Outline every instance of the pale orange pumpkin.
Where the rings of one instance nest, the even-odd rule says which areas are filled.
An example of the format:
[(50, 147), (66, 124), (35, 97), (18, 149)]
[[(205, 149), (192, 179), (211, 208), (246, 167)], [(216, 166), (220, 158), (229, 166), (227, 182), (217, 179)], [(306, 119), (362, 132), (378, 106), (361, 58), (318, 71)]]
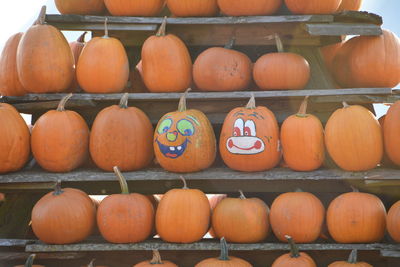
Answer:
[(306, 15), (313, 14), (330, 14), (336, 12), (338, 9), (342, 0), (322, 0), (324, 1), (318, 0), (285, 0), (285, 3), (288, 8), (292, 13), (297, 14), (302, 14)]
[(101, 15), (105, 12), (106, 8), (105, 10), (104, 0), (55, 0), (55, 4), (58, 10), (61, 14), (67, 14), (88, 15)]
[(400, 140), (397, 134), (400, 129), (400, 101), (396, 101), (389, 109), (385, 117), (381, 119), (383, 126), (383, 131), (385, 151), (390, 161), (397, 165), (400, 165)]
[(339, 11), (338, 12), (347, 10), (354, 11), (358, 11), (360, 8), (362, 4), (363, 0), (342, 0), (340, 5), (337, 11)]
[(76, 75), (76, 67), (81, 53), (86, 43), (85, 42), (85, 36), (87, 33), (88, 32), (84, 32), (77, 40), (69, 43), (70, 46), (73, 53), (74, 58), (75, 62), (75, 72), (74, 76), (73, 81), (70, 87), (69, 92), (77, 92), (81, 91), (81, 88), (79, 86)]
[(218, 0), (218, 5), (220, 8), (222, 13), (229, 16), (255, 16), (272, 15), (278, 10), (282, 3), (282, 0)]
[(165, 0), (103, 0), (109, 12), (114, 16), (135, 16), (140, 17), (157, 16), (161, 11), (165, 4)]

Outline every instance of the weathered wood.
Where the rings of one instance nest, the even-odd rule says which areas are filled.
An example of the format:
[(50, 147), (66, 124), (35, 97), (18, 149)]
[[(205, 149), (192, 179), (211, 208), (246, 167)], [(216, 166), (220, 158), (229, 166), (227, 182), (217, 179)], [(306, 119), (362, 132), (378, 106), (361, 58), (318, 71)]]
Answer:
[(391, 250), (381, 250), (380, 252), (381, 256), (385, 257), (400, 258), (400, 250), (395, 251)]
[(349, 95), (345, 96), (341, 95), (333, 96), (327, 96), (321, 97), (317, 96), (312, 98), (310, 101), (316, 103), (330, 103), (346, 101), (350, 103), (393, 103), (399, 100), (400, 100), (400, 95), (396, 94), (391, 94), (393, 95)]
[(20, 239), (0, 239), (0, 247), (24, 247), (28, 244), (34, 243), (35, 241), (36, 240)]
[(373, 23), (371, 24), (382, 25), (383, 21), (382, 17), (376, 14), (368, 12), (362, 11), (343, 11), (340, 13), (338, 13), (334, 15), (334, 21), (337, 22), (350, 22), (348, 23), (356, 22)]
[[(60, 253), (54, 252), (56, 253), (36, 253), (35, 262), (39, 264), (40, 259), (41, 260), (49, 260), (51, 259), (64, 260), (81, 259), (85, 257), (87, 253), (79, 252), (64, 252)], [(21, 264), (25, 264), (24, 263), (31, 253), (27, 252), (0, 252), (0, 265), (2, 267), (9, 267), (14, 265), (1, 265), (3, 263), (7, 261), (14, 261), (19, 260), (20, 265)]]
[(328, 24), (324, 23), (314, 23), (312, 24), (305, 24), (305, 28), (307, 32), (311, 35), (316, 35), (321, 36), (325, 35), (329, 36), (348, 35), (360, 35), (373, 36), (377, 36), (382, 34), (382, 30), (379, 26), (374, 24), (354, 23), (332, 23)]

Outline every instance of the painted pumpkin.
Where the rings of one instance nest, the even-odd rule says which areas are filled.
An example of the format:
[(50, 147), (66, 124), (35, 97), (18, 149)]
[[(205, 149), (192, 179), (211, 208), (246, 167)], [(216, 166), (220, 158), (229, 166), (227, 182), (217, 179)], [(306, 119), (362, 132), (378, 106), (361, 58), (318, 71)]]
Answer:
[(330, 264), (328, 267), (373, 267), (373, 266), (365, 262), (357, 262), (357, 250), (355, 249), (353, 250), (352, 250), (349, 257), (347, 261), (338, 261)]
[(290, 246), (290, 253), (285, 254), (277, 258), (273, 263), (271, 267), (317, 267), (317, 266), (314, 261), (308, 254), (301, 252), (300, 253), (296, 244), (295, 244), (293, 240), (290, 236), (286, 235), (286, 238)]
[(400, 243), (400, 201), (397, 201), (389, 210), (387, 216), (387, 228), (388, 232), (392, 238), (393, 239), (397, 242)]
[(325, 1), (317, 0), (285, 0), (285, 3), (289, 10), (294, 14), (302, 14), (306, 15), (315, 14), (328, 14), (335, 13), (338, 9), (342, 0), (323, 0)]
[(262, 171), (270, 169), (274, 167), (279, 163), (281, 154), (279, 146), (279, 128), (275, 116), (268, 108), (260, 106), (256, 108), (254, 95), (252, 97), (246, 107), (238, 108), (233, 109), (226, 117), (221, 131), (219, 147), (221, 156), (226, 165), (232, 169), (242, 171)]
[[(77, 40), (69, 43), (70, 46), (73, 53), (74, 58), (75, 62), (75, 71), (81, 53), (86, 43), (85, 42), (85, 36), (87, 33), (88, 32), (84, 32)], [(78, 83), (76, 75), (76, 70), (74, 76), (73, 81), (70, 87), (69, 92), (77, 92), (81, 91), (81, 89)]]
[(159, 252), (157, 251), (159, 250), (153, 250), (153, 258), (150, 260), (144, 261), (134, 265), (133, 267), (157, 267), (161, 266), (170, 267), (177, 267), (179, 266), (169, 261), (162, 260)]
[(363, 0), (342, 0), (340, 5), (338, 9), (338, 12), (347, 10), (356, 11), (360, 10), (360, 8), (362, 4)]
[(278, 10), (282, 3), (282, 0), (218, 0), (218, 5), (220, 8), (222, 13), (229, 16), (255, 16), (270, 15), (274, 14)]
[(161, 11), (165, 4), (165, 0), (120, 0), (114, 1), (116, 0), (103, 0), (109, 12), (114, 16), (136, 16), (140, 17), (157, 16)]
[[(211, 209), (211, 215), (213, 211), (218, 204), (220, 202), (228, 196), (225, 194), (217, 194), (219, 195), (214, 195), (210, 197), (209, 196), (209, 201)], [(209, 233), (211, 237), (215, 238), (216, 236), (216, 235), (212, 227), (213, 226), (211, 226), (208, 233)]]
[(38, 264), (33, 265), (33, 262), (36, 256), (36, 254), (31, 254), (27, 259), (24, 265), (17, 265), (13, 267), (46, 267), (42, 265), (36, 265)]
[(327, 224), (330, 235), (337, 243), (368, 243), (379, 242), (384, 236), (386, 225), (386, 210), (381, 200), (374, 195), (366, 193), (356, 192), (351, 192), (338, 195), (330, 204), (327, 211)]
[(172, 14), (177, 17), (201, 17), (214, 16), (217, 14), (218, 10), (217, 0), (167, 0), (167, 5)]
[(168, 113), (161, 118), (157, 125), (154, 137), (154, 145), (155, 155), (160, 165), (165, 169), (169, 171), (182, 173), (187, 172), (196, 172), (208, 168), (214, 162), (216, 155), (216, 144), (215, 135), (211, 124), (203, 112), (193, 109), (186, 110), (186, 92), (181, 98), (179, 104), (178, 111)]
[(88, 15), (102, 15), (106, 11), (105, 7), (104, 0), (55, 0), (55, 4), (58, 10), (61, 14), (67, 14)]
[(381, 120), (383, 125), (383, 131), (385, 151), (390, 161), (397, 165), (400, 165), (400, 141), (397, 134), (400, 129), (400, 101), (397, 101), (391, 106), (387, 112), (386, 116)]

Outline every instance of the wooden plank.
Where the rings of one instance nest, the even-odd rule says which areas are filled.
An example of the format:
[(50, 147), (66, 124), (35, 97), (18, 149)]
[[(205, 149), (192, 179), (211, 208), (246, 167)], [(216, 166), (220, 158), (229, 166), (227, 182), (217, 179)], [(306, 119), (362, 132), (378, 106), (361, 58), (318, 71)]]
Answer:
[[(54, 259), (59, 260), (66, 260), (81, 259), (86, 257), (86, 253), (78, 252), (64, 252), (60, 253), (54, 252), (56, 253), (36, 253), (35, 262), (35, 263), (39, 264), (37, 260), (50, 260)], [(31, 253), (27, 252), (0, 252), (0, 264), (1, 267), (5, 267), (14, 266), (12, 265), (1, 265), (1, 263), (3, 263), (6, 261), (14, 261), (19, 260), (20, 262), (19, 263), (23, 265), (24, 263)], [(58, 264), (55, 266), (59, 266)]]
[(0, 239), (0, 247), (24, 247), (28, 244), (34, 243), (35, 241), (36, 240), (22, 239)]
[(382, 34), (382, 30), (379, 26), (374, 24), (354, 23), (332, 23), (328, 24), (316, 23), (314, 24), (305, 24), (305, 28), (307, 32), (311, 35), (326, 36), (351, 35), (360, 35), (373, 36), (377, 36)]
[[(108, 24), (108, 30), (111, 31), (128, 31), (133, 32), (133, 31), (137, 32), (142, 31), (147, 32), (151, 32), (151, 34), (158, 29), (159, 25), (155, 24), (110, 24), (112, 23)], [(52, 23), (52, 25), (62, 30), (71, 31), (104, 31), (104, 21), (103, 24), (89, 23), (82, 24), (70, 23)]]
[(349, 23), (359, 22), (370, 23), (378, 25), (382, 25), (383, 21), (382, 17), (376, 14), (368, 12), (362, 11), (343, 11), (340, 13), (338, 13), (334, 15), (334, 21), (337, 22), (351, 22)]
[(395, 251), (391, 250), (381, 250), (380, 253), (381, 256), (384, 257), (400, 258), (400, 250)]
[(348, 96), (340, 95), (335, 96), (313, 97), (310, 102), (319, 103), (332, 103), (346, 101), (350, 103), (393, 103), (399, 100), (400, 100), (400, 95), (396, 94), (391, 94), (393, 95), (346, 95)]

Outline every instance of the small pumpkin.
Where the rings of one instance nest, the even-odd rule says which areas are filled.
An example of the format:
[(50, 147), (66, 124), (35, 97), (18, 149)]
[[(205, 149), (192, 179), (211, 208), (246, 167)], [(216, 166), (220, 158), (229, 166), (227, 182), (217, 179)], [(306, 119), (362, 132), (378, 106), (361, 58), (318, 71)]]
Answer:
[(399, 243), (400, 243), (400, 201), (397, 201), (389, 210), (387, 216), (387, 228), (388, 232), (392, 238), (394, 240)]
[(157, 16), (161, 11), (165, 4), (165, 0), (117, 0), (119, 1), (111, 0), (103, 0), (109, 12), (114, 16), (138, 16), (142, 17)]
[(149, 261), (144, 261), (134, 265), (133, 267), (156, 267), (160, 266), (173, 267), (177, 267), (179, 266), (175, 264), (170, 261), (168, 261), (162, 260), (160, 254), (158, 250), (153, 250), (153, 258)]
[(347, 10), (353, 11), (357, 11), (361, 9), (360, 8), (362, 4), (363, 0), (342, 0), (340, 5), (337, 11), (339, 12)]
[(210, 205), (206, 196), (203, 192), (197, 189), (189, 189), (184, 178), (181, 176), (184, 185), (182, 189), (173, 189), (164, 194), (159, 203), (156, 213), (156, 229), (161, 239), (167, 242), (180, 243), (192, 243), (200, 240), (205, 235), (209, 228), (210, 220)]
[(36, 265), (38, 264), (33, 265), (33, 262), (36, 256), (36, 254), (31, 254), (27, 259), (24, 265), (17, 265), (13, 267), (46, 267), (42, 265)]
[[(228, 196), (225, 194), (216, 194), (218, 195), (214, 195), (208, 198), (209, 200), (210, 205), (211, 209), (211, 215), (213, 211), (218, 204), (220, 202)], [(211, 237), (215, 238), (216, 236), (216, 235), (212, 227), (213, 226), (211, 226), (208, 233), (209, 233)]]
[(214, 16), (217, 14), (218, 10), (217, 0), (167, 0), (167, 5), (172, 14), (177, 17), (203, 17)]
[(284, 254), (279, 257), (273, 262), (272, 267), (317, 267), (317, 266), (312, 258), (307, 254), (303, 252), (299, 252), (298, 248), (294, 241), (290, 236), (286, 235), (286, 238), (290, 246), (290, 253)]
[(274, 14), (278, 10), (282, 3), (282, 0), (218, 0), (218, 5), (220, 8), (222, 13), (229, 16), (255, 16), (270, 15)]
[[(87, 33), (88, 32), (84, 32), (77, 40), (69, 43), (70, 46), (73, 53), (74, 58), (75, 62), (75, 70), (81, 53), (86, 43), (85, 42), (85, 36)], [(78, 83), (76, 75), (76, 71), (74, 77), (74, 78), (69, 90), (67, 91), (72, 92), (78, 92), (81, 90)]]
[(326, 0), (322, 1), (320, 0), (285, 0), (285, 3), (288, 9), (294, 14), (302, 14), (306, 15), (315, 14), (330, 14), (335, 13), (338, 9), (342, 0)]
[(102, 15), (106, 11), (105, 7), (104, 0), (55, 0), (55, 4), (58, 10), (61, 14), (67, 14), (88, 15)]
[(327, 267), (373, 267), (373, 266), (365, 262), (358, 262), (357, 259), (357, 250), (355, 249), (353, 250), (352, 250), (349, 257), (347, 261), (337, 261), (332, 263)]
[(393, 105), (391, 105), (387, 112), (386, 116), (381, 119), (383, 126), (383, 132), (385, 151), (386, 154), (390, 160), (392, 162), (396, 165), (400, 165), (400, 141), (396, 133), (400, 130), (400, 101), (396, 101)]

